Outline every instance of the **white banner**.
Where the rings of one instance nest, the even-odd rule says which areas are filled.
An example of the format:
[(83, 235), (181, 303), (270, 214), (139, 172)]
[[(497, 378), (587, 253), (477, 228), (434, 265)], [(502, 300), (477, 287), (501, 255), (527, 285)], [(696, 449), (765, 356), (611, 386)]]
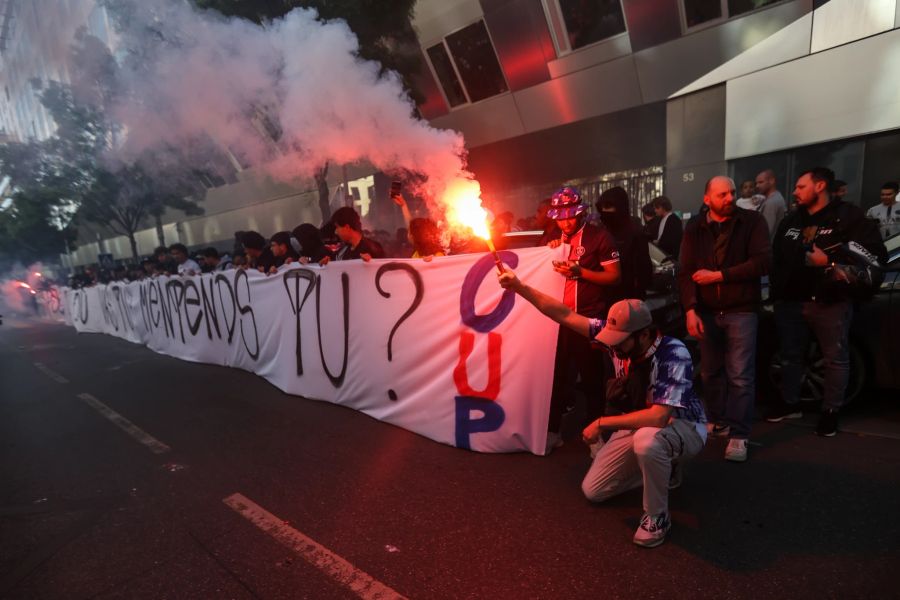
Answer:
[[(386, 260), (333, 262), (325, 267), (291, 265), (270, 276), (251, 271), (235, 270), (189, 278), (173, 277), (63, 291), (66, 318), (81, 332), (107, 333), (186, 360), (238, 367), (262, 376), (287, 393), (341, 404), (444, 443), (483, 452), (530, 451), (541, 455), (544, 451), (558, 326), (514, 294), (499, 287), (491, 254), (442, 257), (434, 260)], [(544, 248), (500, 252), (503, 259), (525, 282), (556, 297), (562, 297), (563, 280), (550, 266), (557, 252)]]
[(40, 307), (39, 314), (42, 318), (47, 319), (72, 325), (71, 320), (67, 318), (63, 295), (65, 288), (52, 285), (45, 289), (40, 289), (37, 293), (37, 300)]

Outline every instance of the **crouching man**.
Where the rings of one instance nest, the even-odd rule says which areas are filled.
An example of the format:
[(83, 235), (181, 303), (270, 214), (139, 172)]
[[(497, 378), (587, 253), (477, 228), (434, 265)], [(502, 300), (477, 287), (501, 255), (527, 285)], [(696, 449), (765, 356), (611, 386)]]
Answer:
[(588, 444), (598, 444), (604, 431), (613, 431), (611, 437), (599, 448), (582, 483), (582, 490), (590, 501), (601, 502), (628, 490), (643, 486), (643, 516), (632, 541), (640, 546), (654, 547), (663, 543), (671, 526), (668, 510), (668, 490), (680, 485), (680, 467), (683, 461), (697, 454), (705, 444), (707, 432), (704, 409), (692, 387), (692, 364), (689, 352), (681, 341), (661, 334), (653, 323), (649, 308), (640, 300), (625, 300), (615, 303), (610, 309), (606, 320), (583, 317), (560, 302), (522, 283), (513, 272), (508, 270), (499, 277), (500, 285), (517, 293), (550, 318), (582, 335), (595, 339), (609, 349), (617, 377), (609, 382), (607, 392), (608, 412), (584, 428), (583, 439)]

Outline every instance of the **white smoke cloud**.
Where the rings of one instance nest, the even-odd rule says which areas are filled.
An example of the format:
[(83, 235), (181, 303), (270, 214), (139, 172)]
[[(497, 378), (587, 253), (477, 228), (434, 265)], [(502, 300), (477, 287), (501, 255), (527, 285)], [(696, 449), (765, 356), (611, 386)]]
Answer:
[[(223, 18), (194, 10), (184, 2), (168, 0), (115, 0), (130, 14), (119, 41), (132, 55), (120, 74), (128, 91), (114, 112), (127, 129), (126, 155), (168, 146), (183, 147), (206, 136), (281, 181), (308, 178), (325, 163), (347, 164), (364, 161), (385, 172), (405, 171), (425, 176), (421, 191), (442, 214), (440, 202), (452, 181), (472, 178), (465, 170), (464, 138), (456, 132), (436, 129), (412, 116), (414, 107), (395, 74), (379, 75), (379, 65), (357, 58), (358, 40), (343, 21), (319, 22), (313, 10), (296, 9), (282, 19), (260, 26), (243, 20)], [(277, 142), (262, 133), (280, 129)]]

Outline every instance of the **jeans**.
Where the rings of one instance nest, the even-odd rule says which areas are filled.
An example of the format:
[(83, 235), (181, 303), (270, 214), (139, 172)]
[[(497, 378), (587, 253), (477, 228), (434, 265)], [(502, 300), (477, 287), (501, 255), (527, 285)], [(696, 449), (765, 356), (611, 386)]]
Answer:
[(645, 513), (652, 515), (668, 512), (668, 486), (673, 461), (686, 459), (695, 456), (703, 448), (705, 441), (697, 431), (694, 423), (674, 418), (665, 428), (646, 427), (635, 430), (619, 430), (600, 448), (582, 483), (582, 490), (587, 499), (594, 502), (601, 502), (626, 491), (643, 486), (643, 508)]
[(824, 363), (824, 380), (823, 409), (838, 411), (844, 403), (844, 397), (849, 379), (849, 329), (853, 311), (851, 302), (845, 301), (829, 304), (814, 302), (782, 302), (775, 305), (775, 313), (782, 363), (782, 394), (785, 404), (796, 404), (799, 400), (799, 394), (806, 366), (805, 361), (809, 346), (809, 335), (811, 329), (819, 343)]
[(750, 433), (754, 416), (757, 336), (758, 318), (757, 313), (741, 312), (743, 313), (700, 314), (704, 329), (704, 335), (700, 341), (701, 361), (701, 373), (709, 422), (730, 426), (730, 438), (746, 439)]

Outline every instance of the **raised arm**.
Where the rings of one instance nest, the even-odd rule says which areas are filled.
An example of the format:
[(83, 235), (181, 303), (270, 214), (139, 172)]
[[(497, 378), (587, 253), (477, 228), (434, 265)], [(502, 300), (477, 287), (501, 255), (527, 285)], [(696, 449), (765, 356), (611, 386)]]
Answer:
[(400, 193), (391, 196), (392, 199), (401, 209), (405, 224), (408, 229), (411, 219), (412, 219), (410, 211), (406, 202), (402, 195)]
[(512, 290), (537, 308), (542, 313), (558, 323), (569, 328), (586, 337), (590, 336), (590, 319), (573, 311), (561, 302), (521, 282), (513, 271), (506, 269), (504, 273), (498, 276), (501, 287)]

